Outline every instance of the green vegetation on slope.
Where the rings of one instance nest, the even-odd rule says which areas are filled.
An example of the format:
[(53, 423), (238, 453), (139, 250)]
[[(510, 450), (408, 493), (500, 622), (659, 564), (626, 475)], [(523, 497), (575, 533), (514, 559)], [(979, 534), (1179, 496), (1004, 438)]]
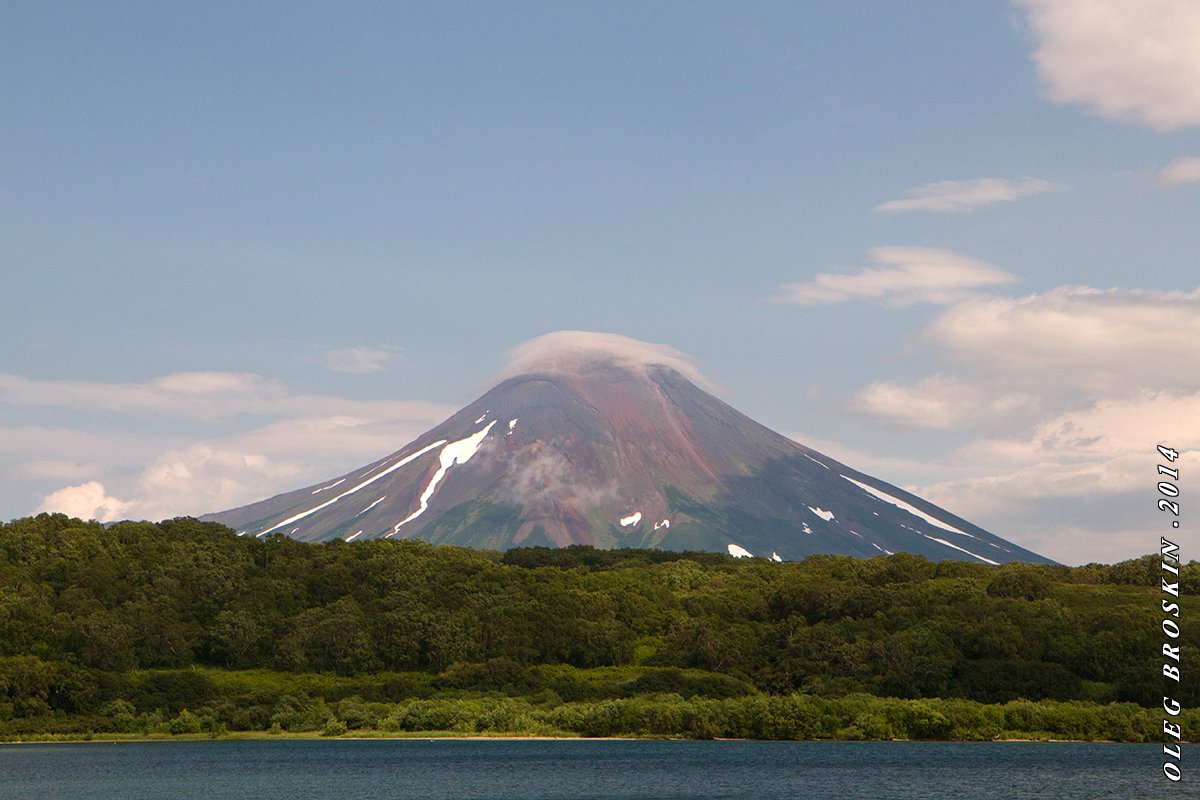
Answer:
[[(241, 540), (223, 526), (188, 519), (103, 526), (54, 514), (0, 524), (0, 739), (63, 733), (219, 733), (232, 730), (489, 732), (624, 735), (745, 736), (760, 738), (992, 738), (998, 736), (1156, 740), (1161, 722), (1159, 562), (1152, 556), (1112, 566), (982, 565), (901, 555), (867, 560), (824, 556), (783, 564), (706, 553), (532, 548), (502, 554), (402, 541), (306, 544), (279, 536)], [(1200, 589), (1200, 568), (1194, 562), (1183, 569), (1184, 592)], [(1196, 630), (1185, 625), (1183, 660), (1196, 660)], [(1180, 699), (1188, 709), (1198, 705), (1194, 682)]]

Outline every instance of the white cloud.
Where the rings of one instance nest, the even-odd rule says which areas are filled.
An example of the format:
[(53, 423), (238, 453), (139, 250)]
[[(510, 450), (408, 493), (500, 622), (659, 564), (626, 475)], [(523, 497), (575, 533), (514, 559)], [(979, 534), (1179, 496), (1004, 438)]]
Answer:
[(527, 341), (507, 351), (508, 363), (501, 373), (501, 377), (540, 372), (576, 372), (591, 365), (609, 363), (637, 369), (644, 369), (651, 366), (665, 366), (678, 371), (694, 382), (711, 388), (713, 384), (700, 372), (691, 356), (668, 345), (650, 343), (611, 333), (566, 330), (543, 335)]
[(1061, 287), (1048, 292), (1020, 298), (971, 298), (946, 310), (925, 333), (928, 340), (970, 371), (1004, 380), (1004, 385), (1036, 389), (1042, 395), (1048, 390), (1121, 391), (1136, 387), (1168, 388), (1194, 385), (1195, 373), (1185, 365), (1200, 364), (1200, 290), (1192, 293)]
[(185, 372), (168, 375), (153, 380), (150, 386), (167, 394), (188, 396), (203, 395), (220, 395), (226, 397), (233, 395), (245, 396), (259, 394), (265, 391), (278, 391), (279, 387), (254, 374), (206, 371), (204, 372)]
[(1173, 161), (1161, 169), (1158, 175), (1159, 184), (1163, 186), (1176, 186), (1191, 183), (1200, 182), (1200, 158), (1194, 157), (1183, 157)]
[[(1140, 391), (1126, 399), (1100, 399), (1081, 409), (1059, 413), (1037, 424), (1028, 435), (978, 441), (956, 454), (946, 470), (968, 473), (910, 489), (917, 494), (1039, 552), (1072, 563), (1095, 560), (1119, 561), (1153, 550), (1159, 532), (1167, 532), (1170, 517), (1156, 510), (1156, 465), (1168, 463), (1156, 451), (1157, 444), (1168, 444), (1184, 454), (1172, 466), (1189, 474), (1200, 469), (1200, 392)], [(1080, 546), (1083, 531), (1091, 533), (1087, 546)]]
[[(246, 503), (334, 475), (394, 451), (451, 414), (455, 406), (431, 402), (370, 401), (294, 393), (281, 383), (251, 374), (188, 371), (137, 384), (34, 380), (15, 375), (0, 375), (0, 407), (11, 410), (68, 408), (85, 413), (75, 429), (32, 425), (0, 427), (0, 463), (6, 476), (30, 497), (43, 497), (37, 510), (58, 510), (108, 521), (118, 517), (159, 518), (216, 511)], [(188, 436), (174, 424), (170, 433), (157, 432), (147, 422), (154, 417), (200, 423), (200, 430), (236, 429), (224, 435)], [(251, 414), (259, 424), (236, 432), (238, 418)], [(114, 413), (125, 419), (114, 423)]]
[(94, 519), (103, 522), (115, 521), (124, 518), (131, 504), (108, 495), (103, 484), (97, 481), (90, 481), (79, 485), (66, 487), (48, 495), (37, 509), (37, 513), (61, 513), (87, 520)]
[(324, 353), (320, 362), (330, 370), (341, 373), (361, 375), (381, 372), (386, 370), (390, 364), (401, 358), (400, 352), (394, 348), (382, 348), (362, 346), (352, 348), (333, 350)]
[(969, 428), (979, 425), (996, 427), (1038, 408), (1038, 399), (1030, 394), (1006, 393), (971, 381), (939, 375), (925, 378), (908, 385), (887, 381), (875, 382), (857, 394), (850, 403), (851, 410), (895, 425), (938, 429)]
[(1052, 101), (1083, 104), (1104, 118), (1143, 124), (1161, 132), (1200, 124), (1200, 4), (1189, 0), (1015, 0), (1026, 9), (1037, 45), (1032, 57)]
[(200, 420), (230, 419), (240, 415), (313, 416), (346, 414), (374, 418), (427, 418), (443, 414), (448, 407), (439, 403), (394, 401), (363, 401), (331, 396), (292, 393), (283, 383), (254, 374), (213, 372), (185, 372), (160, 377), (145, 383), (111, 383), (57, 380), (36, 380), (13, 374), (0, 373), (0, 404), (53, 408), (67, 408), (89, 412), (104, 411), (134, 416), (147, 414), (170, 418)]
[[(1200, 363), (1200, 293), (1063, 287), (1024, 297), (972, 297), (943, 310), (922, 337), (944, 361), (939, 374), (902, 382), (880, 381), (863, 388), (847, 405), (849, 411), (894, 426), (964, 432), (980, 437), (925, 466), (923, 483), (905, 488), (1033, 551), (1070, 563), (1130, 558), (1152, 550), (1164, 521), (1155, 516), (1157, 443), (1166, 443), (1186, 453), (1179, 463), (1191, 471), (1200, 467), (1200, 374), (1190, 367)], [(1082, 547), (1089, 528), (1095, 541)]]
[(914, 211), (964, 212), (984, 205), (1015, 200), (1022, 197), (1046, 192), (1066, 190), (1065, 186), (1045, 180), (1026, 177), (1018, 181), (999, 178), (986, 178), (958, 181), (942, 181), (922, 185), (909, 190), (907, 198), (888, 201), (876, 206), (876, 210), (888, 213)]
[[(209, 441), (194, 442), (156, 452), (135, 469), (115, 469), (113, 465), (86, 465), (90, 475), (101, 473), (125, 500), (102, 496), (96, 481), (53, 491), (44, 498), (38, 510), (77, 510), (92, 502), (91, 515), (103, 521), (119, 518), (160, 519), (183, 515), (198, 515), (232, 508), (325, 479), (398, 450), (450, 413), (450, 407), (435, 419), (374, 419), (346, 416), (282, 419), (249, 431)], [(46, 467), (38, 478), (71, 479), (69, 470)]]
[(876, 248), (870, 252), (872, 262), (891, 266), (880, 269), (864, 269), (855, 275), (820, 273), (811, 281), (784, 285), (777, 301), (802, 305), (825, 304), (857, 299), (874, 300), (897, 306), (909, 305), (920, 302), (940, 304), (951, 303), (968, 296), (977, 288), (1011, 283), (1017, 280), (1016, 276), (990, 264), (949, 251), (931, 248), (890, 246)]

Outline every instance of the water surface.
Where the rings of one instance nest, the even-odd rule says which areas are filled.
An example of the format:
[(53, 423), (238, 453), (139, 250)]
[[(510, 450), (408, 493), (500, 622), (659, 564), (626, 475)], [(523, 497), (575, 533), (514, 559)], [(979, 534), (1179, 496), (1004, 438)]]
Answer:
[(532, 740), (443, 740), (222, 741), (33, 744), (0, 746), (0, 800), (223, 800), (227, 798), (343, 800), (442, 800), (617, 800), (627, 798), (796, 800), (910, 798), (1093, 800), (1104, 798), (1183, 797), (1161, 774), (1161, 748), (1154, 745), (1037, 743), (819, 742)]

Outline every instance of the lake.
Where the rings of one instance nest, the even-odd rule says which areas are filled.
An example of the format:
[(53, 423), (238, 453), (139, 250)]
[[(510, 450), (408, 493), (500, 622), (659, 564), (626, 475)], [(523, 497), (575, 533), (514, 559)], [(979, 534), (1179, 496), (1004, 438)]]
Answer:
[(374, 800), (417, 799), (562, 800), (753, 798), (757, 800), (923, 798), (1096, 800), (1102, 798), (1182, 797), (1181, 786), (1167, 783), (1161, 772), (1161, 747), (1154, 745), (1044, 743), (817, 742), (536, 740), (438, 740), (216, 741), (34, 744), (0, 746), (0, 800), (94, 799), (99, 800), (221, 800), (225, 798)]

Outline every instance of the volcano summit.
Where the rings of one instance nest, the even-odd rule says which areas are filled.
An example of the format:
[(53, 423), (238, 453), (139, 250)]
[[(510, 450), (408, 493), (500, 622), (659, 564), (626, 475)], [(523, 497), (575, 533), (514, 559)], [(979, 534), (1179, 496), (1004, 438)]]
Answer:
[(205, 517), (254, 536), (278, 533), (309, 541), (395, 537), (483, 548), (583, 545), (717, 551), (789, 561), (818, 553), (870, 556), (905, 551), (937, 560), (954, 559), (991, 563), (1048, 561), (903, 490), (855, 470), (760, 425), (696, 385), (705, 381), (683, 353), (609, 334), (559, 332), (523, 344), (499, 385), (395, 453), (327, 482)]

